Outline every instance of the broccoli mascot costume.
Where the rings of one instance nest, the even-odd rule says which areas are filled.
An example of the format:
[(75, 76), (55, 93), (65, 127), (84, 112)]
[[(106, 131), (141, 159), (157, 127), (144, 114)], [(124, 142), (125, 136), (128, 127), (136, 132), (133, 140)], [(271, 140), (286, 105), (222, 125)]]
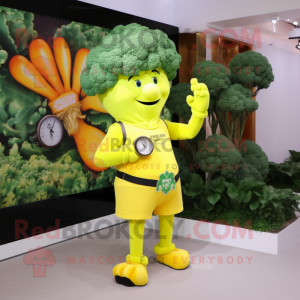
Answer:
[(186, 250), (178, 249), (172, 241), (174, 214), (180, 213), (183, 209), (182, 194), (178, 166), (172, 149), (171, 140), (191, 139), (196, 136), (200, 129), (206, 116), (209, 103), (209, 93), (205, 84), (198, 83), (196, 78), (191, 80), (191, 87), (194, 96), (188, 96), (186, 100), (191, 108), (192, 116), (187, 125), (166, 121), (160, 118), (161, 113), (170, 92), (170, 82), (175, 78), (181, 59), (173, 43), (166, 34), (159, 30), (153, 30), (137, 24), (132, 24), (125, 26), (121, 25), (114, 28), (108, 35), (104, 37), (100, 45), (92, 49), (87, 57), (86, 68), (81, 75), (81, 85), (84, 92), (89, 96), (98, 95), (99, 100), (105, 108), (118, 122), (110, 126), (106, 136), (95, 153), (94, 161), (97, 166), (107, 167), (116, 166), (117, 172), (115, 181), (116, 209), (116, 216), (129, 220), (130, 252), (126, 257), (126, 261), (115, 266), (113, 272), (116, 282), (128, 286), (142, 286), (147, 284), (148, 280), (147, 268), (148, 258), (143, 255), (143, 239), (145, 219), (151, 219), (153, 213), (159, 216), (159, 226), (160, 238), (158, 243), (154, 247), (158, 262), (175, 269), (181, 270), (187, 268), (190, 262), (189, 254)]

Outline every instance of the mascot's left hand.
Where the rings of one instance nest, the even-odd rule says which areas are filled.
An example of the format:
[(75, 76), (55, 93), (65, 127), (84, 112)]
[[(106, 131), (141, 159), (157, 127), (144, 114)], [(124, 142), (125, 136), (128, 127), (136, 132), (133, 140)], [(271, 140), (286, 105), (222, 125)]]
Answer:
[(209, 106), (209, 101), (210, 97), (209, 92), (207, 86), (203, 83), (198, 83), (197, 79), (193, 78), (192, 80), (191, 78), (191, 90), (193, 91), (194, 95), (195, 96), (191, 96), (191, 95), (187, 96), (186, 100), (188, 104), (191, 108), (193, 114), (194, 112), (197, 116), (197, 113), (206, 113)]

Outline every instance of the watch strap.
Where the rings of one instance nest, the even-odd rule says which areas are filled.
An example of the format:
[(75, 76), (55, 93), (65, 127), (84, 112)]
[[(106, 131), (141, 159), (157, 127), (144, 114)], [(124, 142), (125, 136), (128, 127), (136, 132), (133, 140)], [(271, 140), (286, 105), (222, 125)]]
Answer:
[(123, 139), (123, 145), (125, 145), (127, 138), (126, 130), (124, 124), (120, 121), (116, 122), (120, 125), (122, 131)]
[(168, 126), (166, 122), (162, 117), (161, 119), (165, 124), (168, 130)]

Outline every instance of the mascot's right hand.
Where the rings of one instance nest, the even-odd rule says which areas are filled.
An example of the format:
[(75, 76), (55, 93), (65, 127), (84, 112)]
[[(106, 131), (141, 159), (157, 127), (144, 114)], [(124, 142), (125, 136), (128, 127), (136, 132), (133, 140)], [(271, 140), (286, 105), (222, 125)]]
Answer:
[(210, 95), (207, 86), (203, 83), (198, 83), (197, 79), (193, 78), (192, 80), (191, 78), (191, 89), (193, 92), (194, 96), (188, 95), (190, 96), (187, 96), (186, 100), (188, 104), (191, 108), (193, 113), (197, 114), (198, 113), (206, 113), (209, 106)]

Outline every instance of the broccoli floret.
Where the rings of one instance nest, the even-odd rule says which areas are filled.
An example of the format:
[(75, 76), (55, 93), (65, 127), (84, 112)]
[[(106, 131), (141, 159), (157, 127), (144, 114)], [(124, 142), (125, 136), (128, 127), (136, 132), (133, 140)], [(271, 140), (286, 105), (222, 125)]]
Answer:
[(238, 178), (250, 180), (254, 180), (263, 181), (265, 180), (269, 172), (269, 164), (267, 155), (262, 150), (260, 146), (254, 142), (250, 140), (246, 140), (241, 146), (240, 152), (242, 156), (243, 160), (243, 164), (246, 168), (241, 168), (238, 173)]
[(186, 157), (182, 151), (178, 148), (174, 147), (173, 149), (176, 160), (179, 167), (179, 175), (181, 180), (183, 184), (189, 181), (191, 176), (192, 172), (187, 161)]
[(99, 46), (92, 49), (87, 57), (86, 63), (87, 67), (81, 74), (81, 85), (83, 90), (87, 95), (92, 96), (98, 94), (103, 94), (117, 83), (119, 73), (128, 76), (138, 75), (142, 71), (146, 71), (158, 68), (162, 68), (165, 71), (169, 81), (172, 81), (175, 77), (181, 61), (181, 56), (177, 53), (175, 45), (166, 34), (159, 30), (152, 30), (147, 27), (134, 23), (125, 26), (121, 25), (117, 26), (106, 36), (102, 40)]
[(260, 89), (265, 89), (269, 87), (270, 83), (274, 81), (274, 77), (272, 67), (265, 56), (257, 52), (251, 51), (247, 51), (239, 54), (233, 57), (229, 65), (231, 72), (231, 82), (235, 83), (239, 82), (247, 87), (257, 87), (256, 95)]
[(240, 112), (245, 110), (249, 112), (252, 112), (258, 109), (258, 103), (254, 100), (251, 97), (251, 93), (252, 94), (250, 90), (237, 83), (229, 87), (221, 92), (219, 101), (217, 103), (217, 108), (224, 111), (229, 112)]
[(166, 107), (170, 110), (171, 114), (177, 114), (181, 118), (183, 122), (187, 123), (191, 117), (191, 109), (189, 105), (187, 104), (186, 99), (188, 95), (192, 95), (193, 97), (193, 93), (191, 90), (191, 85), (187, 83), (183, 83), (175, 85), (171, 88), (170, 93), (168, 99), (166, 103)]
[(242, 157), (232, 142), (224, 136), (217, 134), (209, 136), (200, 146), (199, 151), (195, 154), (195, 159), (201, 170), (205, 171), (211, 174), (218, 173), (227, 179), (233, 178), (236, 173), (237, 169), (239, 169), (242, 161)]
[(226, 88), (231, 84), (230, 79), (230, 70), (226, 68), (221, 64), (218, 64), (214, 62), (205, 60), (205, 61), (196, 64), (193, 70), (193, 75), (197, 78), (199, 83), (205, 83), (207, 86), (209, 90), (213, 90), (218, 91)]

